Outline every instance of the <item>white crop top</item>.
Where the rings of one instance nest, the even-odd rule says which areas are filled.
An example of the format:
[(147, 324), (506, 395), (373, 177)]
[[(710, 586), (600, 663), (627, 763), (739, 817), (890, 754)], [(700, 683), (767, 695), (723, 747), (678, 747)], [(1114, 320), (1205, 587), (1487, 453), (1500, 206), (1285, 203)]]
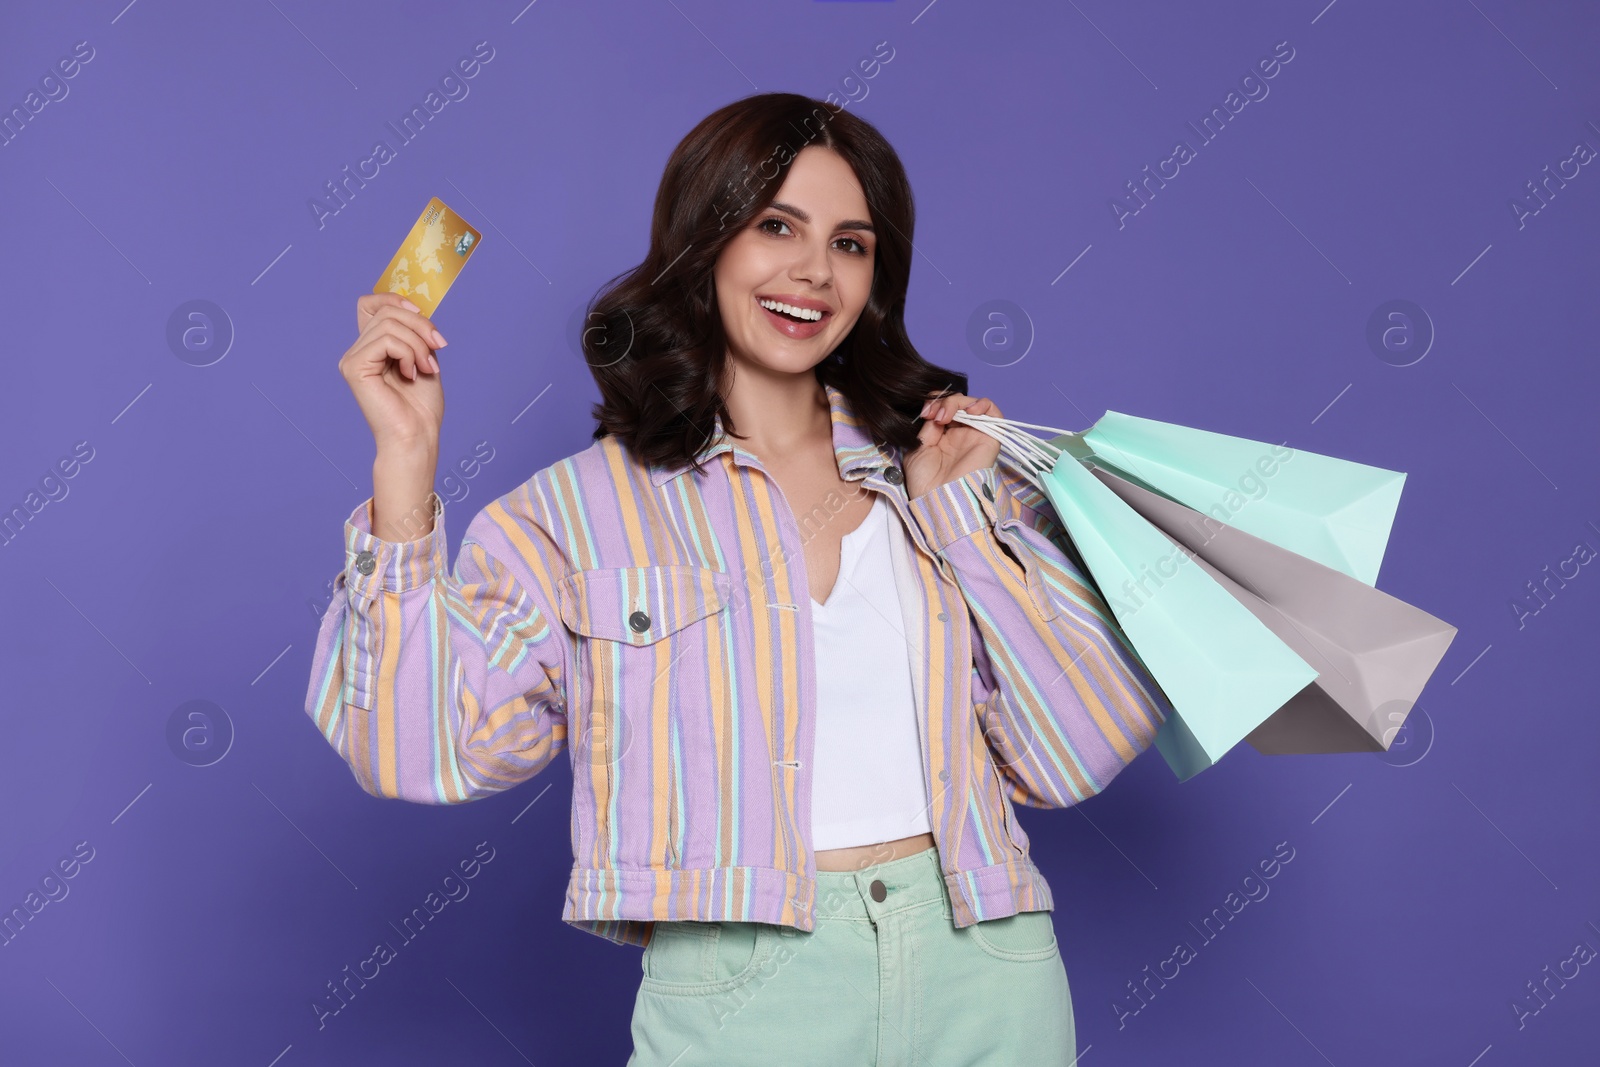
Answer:
[(813, 760), (811, 818), (814, 850), (878, 843), (930, 831), (929, 810), (931, 803), (920, 746), (907, 631), (896, 577), (895, 554), (914, 549), (902, 524), (881, 495), (876, 497), (864, 521), (841, 540), (839, 574), (825, 604), (811, 603), (816, 662), (817, 714)]

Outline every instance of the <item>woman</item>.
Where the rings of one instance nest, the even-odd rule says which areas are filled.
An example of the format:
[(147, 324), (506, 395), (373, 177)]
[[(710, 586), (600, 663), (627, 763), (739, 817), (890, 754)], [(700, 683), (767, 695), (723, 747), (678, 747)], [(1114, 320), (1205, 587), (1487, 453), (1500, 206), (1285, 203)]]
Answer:
[(450, 804), (496, 794), (532, 777), (571, 748), (574, 862), (562, 919), (618, 943), (645, 945), (632, 1025), (635, 1064), (1071, 1062), (1077, 1053), (1069, 989), (1049, 913), (1054, 905), (1011, 804), (1064, 808), (1097, 792), (1149, 743), (1171, 709), (1071, 557), (1059, 519), (1036, 488), (998, 466), (996, 441), (951, 419), (956, 410), (999, 415), (992, 401), (967, 396), (965, 376), (924, 361), (907, 339), (902, 316), (912, 255), (913, 197), (898, 156), (868, 122), (800, 95), (769, 93), (738, 101), (705, 118), (673, 151), (657, 195), (648, 257), (595, 302), (583, 346), (601, 395), (594, 443), (485, 507), (466, 527), (453, 576), (448, 572), (442, 502), (432, 493), (443, 404), (438, 351), (447, 343), (414, 307), (391, 293), (358, 299), (359, 336), (340, 363), (377, 440), (373, 495), (346, 522), (347, 564), (319, 635), (306, 709), (369, 794)]

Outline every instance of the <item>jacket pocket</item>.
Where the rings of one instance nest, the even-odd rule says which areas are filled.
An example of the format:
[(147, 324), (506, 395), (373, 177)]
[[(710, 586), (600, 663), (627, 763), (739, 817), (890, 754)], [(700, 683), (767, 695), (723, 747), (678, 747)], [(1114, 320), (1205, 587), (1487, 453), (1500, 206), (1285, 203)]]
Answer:
[(731, 575), (711, 568), (691, 565), (671, 565), (577, 570), (560, 582), (562, 620), (574, 634), (640, 646), (652, 644), (695, 622), (723, 609), (731, 591)]
[[(732, 599), (732, 575), (712, 568), (693, 565), (664, 565), (580, 570), (567, 575), (559, 584), (560, 615), (567, 628), (578, 637), (576, 695), (589, 735), (585, 748), (603, 819), (619, 788), (649, 799), (646, 803), (655, 811), (656, 798), (665, 793), (665, 838), (668, 864), (677, 866), (682, 845), (678, 833), (680, 783), (674, 750), (681, 675), (696, 669), (708, 642), (714, 640), (707, 621), (725, 610)], [(659, 853), (646, 857), (642, 834), (619, 843), (618, 859), (624, 866), (659, 863)], [(642, 733), (653, 734), (658, 743), (653, 760), (629, 755)], [(660, 710), (673, 712), (662, 721)]]

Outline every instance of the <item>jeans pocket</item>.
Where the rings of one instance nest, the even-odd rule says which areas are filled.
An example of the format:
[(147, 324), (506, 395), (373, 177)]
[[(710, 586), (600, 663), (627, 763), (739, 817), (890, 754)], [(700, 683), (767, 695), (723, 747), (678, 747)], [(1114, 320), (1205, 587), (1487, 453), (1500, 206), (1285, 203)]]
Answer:
[(657, 921), (642, 960), (642, 988), (667, 995), (698, 996), (731, 992), (745, 985), (766, 963), (775, 949), (776, 927), (767, 923), (727, 921)]
[(978, 922), (967, 928), (974, 943), (990, 956), (1013, 962), (1029, 962), (1052, 959), (1058, 956), (1059, 949), (1050, 912), (1041, 910), (1020, 912), (1012, 915)]

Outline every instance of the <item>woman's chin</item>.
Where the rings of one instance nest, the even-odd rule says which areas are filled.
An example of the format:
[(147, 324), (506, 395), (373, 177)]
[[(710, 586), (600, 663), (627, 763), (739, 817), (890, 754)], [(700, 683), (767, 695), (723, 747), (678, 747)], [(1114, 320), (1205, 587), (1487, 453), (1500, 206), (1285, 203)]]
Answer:
[(819, 346), (814, 352), (803, 352), (788, 348), (758, 352), (752, 356), (735, 357), (735, 362), (745, 364), (766, 373), (776, 375), (797, 375), (809, 373), (829, 355), (829, 351)]

